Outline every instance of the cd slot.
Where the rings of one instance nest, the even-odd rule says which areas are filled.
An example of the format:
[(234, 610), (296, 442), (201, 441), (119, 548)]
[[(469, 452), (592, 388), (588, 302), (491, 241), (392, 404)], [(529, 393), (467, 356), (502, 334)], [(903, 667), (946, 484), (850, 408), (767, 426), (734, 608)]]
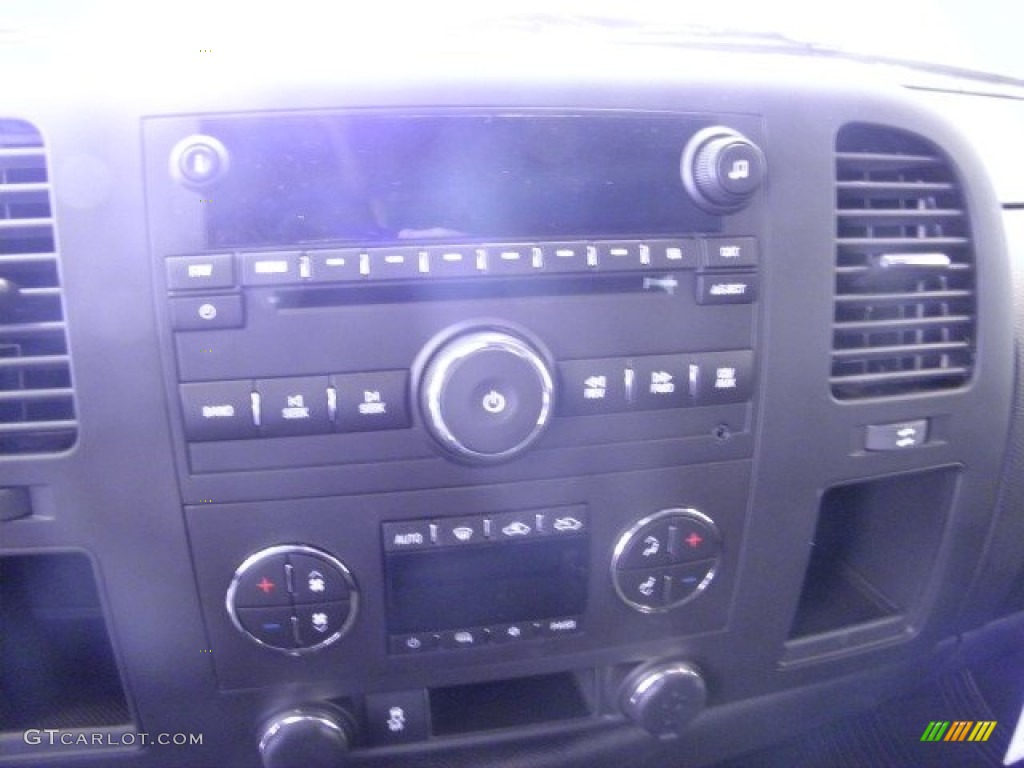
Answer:
[(493, 278), (482, 280), (473, 279), (433, 280), (429, 282), (400, 282), (385, 284), (356, 284), (278, 289), (273, 292), (275, 306), (279, 309), (296, 309), (419, 302), (438, 302), (473, 299), (638, 294), (673, 295), (684, 283), (676, 272), (660, 274), (598, 274)]

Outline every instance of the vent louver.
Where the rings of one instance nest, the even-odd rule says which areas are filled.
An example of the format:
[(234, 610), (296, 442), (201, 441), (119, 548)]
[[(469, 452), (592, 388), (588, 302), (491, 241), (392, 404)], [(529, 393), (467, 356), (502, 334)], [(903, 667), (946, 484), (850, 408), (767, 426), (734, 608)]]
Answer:
[(919, 137), (899, 130), (865, 125), (849, 125), (839, 132), (836, 148), (836, 272), (831, 381), (832, 393), (839, 399), (867, 398), (957, 388), (968, 382), (973, 368), (975, 319), (974, 258), (964, 198), (951, 165), (935, 147)]
[(34, 127), (25, 122), (0, 118), (0, 455), (60, 452), (74, 445), (77, 428), (50, 197), (46, 157), (41, 136)]

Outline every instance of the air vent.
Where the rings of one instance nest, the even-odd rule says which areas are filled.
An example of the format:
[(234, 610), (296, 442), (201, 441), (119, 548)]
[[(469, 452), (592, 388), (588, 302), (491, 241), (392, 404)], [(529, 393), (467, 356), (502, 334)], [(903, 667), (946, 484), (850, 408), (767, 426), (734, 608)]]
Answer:
[(836, 169), (837, 175), (837, 250), (831, 384), (833, 394), (840, 399), (868, 398), (956, 388), (968, 382), (973, 369), (975, 321), (974, 258), (964, 198), (951, 165), (935, 147), (921, 138), (899, 130), (865, 125), (852, 125), (842, 128), (837, 139)]
[(25, 122), (0, 118), (0, 455), (65, 451), (75, 443), (77, 428), (50, 197), (50, 190), (45, 153), (40, 133)]

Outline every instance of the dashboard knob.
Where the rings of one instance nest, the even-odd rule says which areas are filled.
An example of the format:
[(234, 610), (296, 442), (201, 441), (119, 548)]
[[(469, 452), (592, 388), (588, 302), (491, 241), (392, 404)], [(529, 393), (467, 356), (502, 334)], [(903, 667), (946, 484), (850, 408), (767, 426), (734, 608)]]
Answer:
[(494, 330), (479, 330), (456, 337), (440, 347), (431, 358), (420, 381), (420, 403), (427, 429), (440, 444), (457, 458), (473, 462), (495, 462), (509, 459), (521, 453), (539, 438), (551, 419), (554, 397), (553, 376), (544, 356), (526, 340), (510, 333)]
[(681, 168), (684, 184), (694, 201), (701, 207), (710, 212), (720, 214), (737, 212), (748, 204), (763, 182), (765, 174), (765, 158), (759, 147), (740, 133), (724, 127), (711, 127), (698, 132), (688, 143), (684, 151)]
[(352, 738), (352, 725), (345, 714), (330, 707), (318, 706), (299, 708), (287, 711), (271, 719), (264, 728), (259, 743), (259, 751), (264, 768), (336, 768), (346, 763)]
[(627, 679), (623, 687), (622, 708), (625, 715), (654, 736), (667, 736), (678, 734), (704, 707), (706, 700), (706, 689), (702, 676), (693, 665), (683, 662), (675, 662), (640, 668)]

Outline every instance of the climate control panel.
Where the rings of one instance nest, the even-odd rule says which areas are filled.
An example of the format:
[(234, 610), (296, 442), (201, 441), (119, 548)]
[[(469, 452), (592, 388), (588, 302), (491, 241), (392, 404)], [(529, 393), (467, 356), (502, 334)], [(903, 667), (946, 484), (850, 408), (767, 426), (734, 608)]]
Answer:
[(319, 650), (335, 642), (350, 629), (358, 614), (359, 594), (353, 576), (344, 564), (324, 551), (303, 545), (283, 545), (263, 549), (250, 556), (237, 568), (227, 592), (226, 607), (232, 621), (241, 632), (260, 645), (291, 654), (296, 654)]

